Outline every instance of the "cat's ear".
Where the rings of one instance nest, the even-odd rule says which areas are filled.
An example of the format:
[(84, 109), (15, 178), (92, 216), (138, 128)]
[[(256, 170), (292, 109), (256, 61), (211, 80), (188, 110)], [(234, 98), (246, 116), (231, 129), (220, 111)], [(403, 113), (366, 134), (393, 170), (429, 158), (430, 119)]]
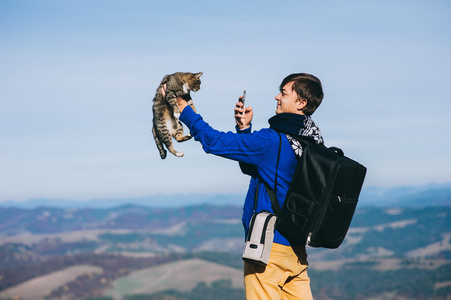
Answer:
[(166, 77), (165, 75), (161, 82), (162, 83), (167, 83), (169, 76), (170, 75), (166, 75)]
[(196, 77), (199, 78), (203, 75), (203, 72), (198, 72), (197, 74), (196, 72)]

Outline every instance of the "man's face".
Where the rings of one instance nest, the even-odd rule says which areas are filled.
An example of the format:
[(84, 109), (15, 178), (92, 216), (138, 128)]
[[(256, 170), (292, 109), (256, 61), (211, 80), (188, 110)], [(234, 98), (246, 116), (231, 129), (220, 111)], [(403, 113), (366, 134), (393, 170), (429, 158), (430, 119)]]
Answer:
[(276, 114), (285, 113), (290, 113), (303, 114), (301, 109), (305, 106), (306, 102), (304, 99), (299, 99), (297, 94), (292, 88), (293, 82), (289, 82), (284, 86), (280, 92), (275, 98), (277, 101), (277, 105)]

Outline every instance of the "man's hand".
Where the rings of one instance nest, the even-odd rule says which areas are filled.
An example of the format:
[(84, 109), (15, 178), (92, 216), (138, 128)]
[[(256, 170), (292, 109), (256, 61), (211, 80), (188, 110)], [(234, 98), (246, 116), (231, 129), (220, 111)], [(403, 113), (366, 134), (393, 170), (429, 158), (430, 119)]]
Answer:
[(175, 98), (177, 99), (176, 100), (179, 107), (179, 111), (181, 114), (184, 109), (188, 104), (186, 100), (179, 96)]
[(245, 107), (242, 102), (238, 101), (235, 106), (234, 111), (235, 115), (234, 115), (237, 126), (240, 130), (245, 130), (243, 129), (249, 128), (253, 118), (253, 112), (252, 107)]
[[(188, 105), (186, 101), (182, 97), (178, 96), (177, 98), (176, 96), (176, 101), (178, 105), (179, 109), (179, 113), (182, 113), (183, 109)], [(161, 89), (161, 91), (163, 95), (163, 97), (166, 97), (166, 85), (165, 83)]]

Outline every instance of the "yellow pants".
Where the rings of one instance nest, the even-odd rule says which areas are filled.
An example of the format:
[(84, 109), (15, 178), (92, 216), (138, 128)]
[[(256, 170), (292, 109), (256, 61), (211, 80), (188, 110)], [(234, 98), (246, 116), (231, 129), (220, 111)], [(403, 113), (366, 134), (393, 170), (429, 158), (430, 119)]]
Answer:
[(255, 264), (245, 262), (244, 267), (246, 300), (292, 300), (296, 299), (309, 300), (313, 299), (310, 287), (310, 280), (307, 274), (307, 255), (304, 247), (294, 247), (273, 243), (270, 256), (269, 262), (267, 266), (262, 266)]

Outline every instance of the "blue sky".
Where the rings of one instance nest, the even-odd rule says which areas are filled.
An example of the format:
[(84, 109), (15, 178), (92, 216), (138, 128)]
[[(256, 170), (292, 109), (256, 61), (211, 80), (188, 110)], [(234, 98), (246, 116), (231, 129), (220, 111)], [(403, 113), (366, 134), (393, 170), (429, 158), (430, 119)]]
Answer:
[(449, 92), (451, 85), (451, 26), (449, 1), (242, 1), (42, 1), (2, 0), (0, 8), (0, 201), (22, 201), (39, 198), (70, 200), (143, 197), (153, 195), (234, 193), (244, 195), (249, 179), (240, 173), (237, 163), (204, 153), (198, 143), (192, 140), (176, 146), (186, 157), (160, 160), (151, 132), (151, 107), (156, 88), (164, 75), (179, 71), (204, 72), (201, 90), (193, 95), (197, 109), (211, 126), (224, 131), (234, 130), (233, 107), (242, 90), (247, 89), (247, 104), (254, 108), (253, 129), (266, 128), (268, 119), (274, 114), (279, 84), (286, 75), (298, 72), (312, 73), (322, 79), (325, 95), (323, 103), (313, 116), (323, 133), (327, 145), (341, 147), (347, 155), (367, 166), (368, 170), (365, 186), (418, 185), (451, 182), (451, 121)]

